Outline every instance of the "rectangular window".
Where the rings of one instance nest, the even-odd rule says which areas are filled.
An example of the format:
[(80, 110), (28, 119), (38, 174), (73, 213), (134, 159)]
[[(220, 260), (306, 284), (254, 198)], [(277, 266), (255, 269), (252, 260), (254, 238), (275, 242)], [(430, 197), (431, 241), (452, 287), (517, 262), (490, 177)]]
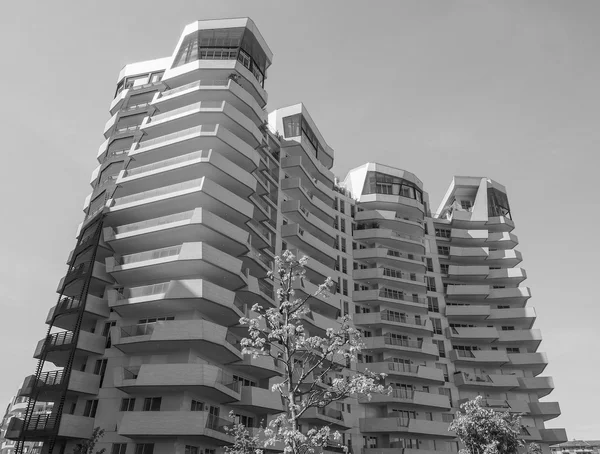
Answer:
[(94, 400), (90, 400), (86, 401), (83, 416), (88, 417), (95, 417), (97, 409), (98, 404), (98, 400), (96, 399)]
[(121, 405), (120, 410), (121, 412), (128, 411), (134, 411), (135, 403), (135, 398), (123, 398), (121, 401)]
[(444, 377), (444, 381), (447, 382), (449, 382), (449, 378), (448, 369), (447, 365), (445, 364), (436, 363), (436, 368), (442, 371)]
[(513, 326), (502, 326), (501, 329), (503, 331), (514, 331), (515, 329), (515, 327)]
[(517, 347), (507, 347), (506, 349), (507, 353), (520, 353), (520, 349)]
[(461, 200), (460, 205), (461, 203), (461, 208), (464, 210), (470, 211), (470, 210), (472, 207), (472, 202), (469, 200)]
[(345, 278), (343, 281), (343, 292), (342, 292), (344, 296), (348, 296), (348, 282)]
[(438, 298), (436, 297), (432, 297), (428, 296), (427, 298), (428, 306), (428, 310), (432, 312), (439, 313), (439, 307)]
[(445, 345), (443, 340), (433, 340), (433, 343), (437, 345), (440, 359), (441, 358), (446, 358)]
[(439, 390), (439, 394), (447, 396), (449, 400), (451, 405), (452, 405), (452, 396), (451, 389), (449, 388), (440, 387)]
[(340, 256), (337, 256), (334, 266), (335, 271), (339, 271), (340, 269)]
[(439, 246), (437, 247), (438, 253), (438, 255), (449, 255), (450, 249), (450, 247), (448, 246)]
[(348, 315), (349, 313), (349, 303), (346, 301), (344, 301), (343, 304), (343, 309), (344, 315)]
[(352, 244), (352, 249), (355, 250), (357, 249), (357, 244), (358, 243), (354, 242)]
[(150, 398), (146, 398), (144, 399), (144, 403), (142, 411), (160, 411), (161, 404), (162, 398), (160, 397), (152, 397)]
[(204, 411), (205, 407), (204, 403), (196, 400), (192, 400), (191, 403), (191, 407), (190, 411)]
[(198, 454), (199, 452), (199, 450), (197, 446), (186, 445), (185, 448), (184, 454)]
[(345, 214), (345, 201), (340, 201), (340, 212), (344, 214)]
[(341, 224), (340, 222), (341, 228), (341, 232), (345, 233), (346, 231), (346, 221), (345, 219), (341, 219)]
[(112, 445), (111, 454), (126, 454), (127, 443), (115, 443)]
[(135, 453), (136, 454), (153, 454), (154, 447), (154, 443), (143, 443), (141, 444), (136, 444)]
[(426, 258), (427, 271), (432, 272), (434, 271), (433, 264), (433, 262), (431, 258)]
[(435, 334), (442, 334), (442, 328), (441, 319), (433, 318), (431, 318), (432, 323), (433, 327), (433, 330)]
[(346, 258), (342, 258), (342, 273), (347, 274), (347, 260)]
[(99, 386), (102, 387), (102, 385), (106, 369), (107, 363), (107, 359), (103, 359), (99, 360), (96, 360), (95, 366), (94, 369), (94, 374), (96, 375), (100, 375), (100, 382)]
[(353, 219), (355, 216), (355, 207), (354, 205), (350, 205), (350, 214)]
[(440, 272), (447, 275), (449, 271), (449, 264), (440, 264)]
[(451, 236), (451, 231), (450, 229), (446, 229), (436, 228), (435, 231), (435, 235), (436, 237), (445, 238), (450, 238)]
[(345, 253), (346, 251), (347, 253), (347, 242), (345, 238), (342, 238), (341, 241), (341, 251)]
[(434, 277), (426, 276), (426, 278), (427, 290), (435, 292), (436, 290), (436, 286), (435, 279)]

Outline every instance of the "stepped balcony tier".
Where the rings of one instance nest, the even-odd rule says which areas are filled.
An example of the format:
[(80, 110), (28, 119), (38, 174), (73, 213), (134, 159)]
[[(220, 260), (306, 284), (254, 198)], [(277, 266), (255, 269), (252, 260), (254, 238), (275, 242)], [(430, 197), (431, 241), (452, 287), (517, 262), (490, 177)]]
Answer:
[(315, 260), (317, 260), (322, 263), (331, 268), (334, 266), (335, 257), (337, 256), (337, 251), (332, 247), (325, 243), (297, 224), (288, 224), (281, 227), (281, 235), (283, 240), (291, 244), (292, 246), (300, 249)]
[[(308, 298), (306, 303), (313, 311), (332, 319), (336, 319), (341, 311), (341, 300), (337, 294), (327, 292), (323, 294), (318, 293), (318, 289), (319, 285), (313, 283), (307, 279), (297, 279), (292, 284), (293, 288), (296, 293), (296, 297), (301, 298)], [(333, 289), (328, 290), (333, 291)]]
[(371, 351), (379, 351), (394, 352), (411, 357), (437, 359), (439, 356), (438, 350), (433, 343), (420, 340), (412, 339), (397, 338), (386, 335), (381, 336), (369, 337), (364, 339), (364, 349)]
[(334, 245), (337, 232), (330, 223), (325, 222), (320, 218), (311, 213), (305, 206), (303, 206), (300, 200), (291, 200), (282, 202), (281, 206), (283, 214), (292, 222), (302, 225), (302, 228), (321, 241), (331, 247)]
[(427, 300), (424, 296), (416, 294), (409, 294), (399, 290), (385, 287), (380, 289), (366, 290), (357, 291), (353, 292), (353, 302), (360, 303), (374, 307), (384, 306), (389, 307), (394, 307), (400, 310), (406, 310), (415, 313), (427, 314)]
[[(303, 133), (301, 136), (282, 142), (281, 148), (289, 157), (300, 157), (302, 165), (311, 176), (315, 177), (327, 187), (331, 187), (335, 179), (334, 175), (317, 157), (317, 153), (313, 146)], [(326, 156), (325, 154), (321, 154), (321, 156)]]
[(254, 358), (250, 355), (244, 355), (243, 360), (228, 364), (228, 368), (235, 372), (236, 371), (242, 374), (248, 374), (259, 379), (265, 379), (277, 376), (282, 376), (284, 372), (283, 362), (275, 361), (271, 356), (261, 356)]
[(177, 350), (179, 348), (193, 348), (201, 351), (215, 361), (227, 364), (241, 360), (242, 356), (238, 339), (231, 335), (226, 327), (204, 320), (195, 319), (191, 320), (178, 320), (158, 321), (154, 323), (115, 327), (111, 328), (111, 337), (113, 346), (126, 354), (131, 355), (152, 352), (156, 354)]
[(492, 309), (491, 306), (485, 305), (469, 304), (471, 305), (451, 306), (446, 306), (446, 316), (449, 321), (463, 320), (468, 321), (484, 321), (503, 322), (524, 325), (525, 328), (531, 328), (536, 318), (536, 313), (534, 308), (530, 307), (501, 309)]
[(517, 368), (531, 370), (534, 375), (538, 375), (543, 372), (547, 365), (548, 361), (546, 354), (542, 352), (537, 352), (535, 353), (514, 353), (508, 355), (511, 366)]
[(551, 393), (554, 389), (554, 385), (552, 377), (519, 377), (519, 386), (522, 391), (529, 392), (533, 392), (537, 393), (539, 397), (544, 397)]
[(384, 404), (402, 404), (403, 408), (420, 409), (450, 410), (452, 406), (449, 400), (448, 396), (426, 392), (408, 390), (404, 389), (393, 389), (390, 394), (372, 394), (370, 400), (367, 396), (359, 395), (358, 400), (359, 404), (373, 404), (377, 405)]
[(505, 351), (483, 350), (458, 350), (454, 349), (450, 351), (449, 357), (452, 361), (458, 364), (472, 365), (472, 367), (484, 366), (485, 365), (494, 366), (492, 365), (499, 366), (509, 363), (509, 359), (508, 355)]
[(84, 262), (77, 264), (71, 268), (63, 278), (61, 278), (57, 287), (57, 293), (61, 293), (63, 296), (72, 297), (78, 297), (81, 293), (90, 265), (92, 268), (92, 277), (89, 288), (89, 293), (97, 294), (101, 294), (106, 284), (110, 284), (114, 283), (114, 279), (108, 274), (104, 263), (94, 261), (91, 265), (90, 262)]
[(416, 199), (399, 195), (377, 193), (361, 194), (359, 201), (364, 210), (376, 210), (393, 211), (398, 212), (400, 216), (412, 219), (422, 219), (425, 213), (425, 207), (422, 202)]
[(355, 214), (355, 222), (363, 224), (371, 224), (375, 223), (379, 226), (373, 228), (379, 228), (388, 229), (399, 232), (418, 237), (423, 237), (425, 225), (422, 217), (418, 217), (412, 218), (398, 214), (396, 211), (376, 210), (363, 210)]
[(237, 297), (235, 292), (203, 279), (177, 279), (155, 284), (133, 287), (125, 287), (120, 291), (108, 289), (108, 306), (122, 317), (129, 318), (136, 318), (157, 317), (169, 315), (175, 312), (189, 312), (198, 311), (210, 319), (224, 326), (235, 326), (243, 315), (245, 310), (244, 303)]
[(333, 183), (327, 179), (325, 183), (317, 178), (312, 176), (303, 164), (303, 158), (300, 156), (292, 156), (281, 159), (281, 168), (286, 174), (293, 178), (300, 178), (302, 182), (310, 193), (317, 197), (325, 203), (331, 206), (334, 202), (334, 198)]
[(448, 285), (446, 292), (448, 300), (476, 302), (478, 303), (483, 302), (494, 304), (511, 305), (523, 307), (531, 296), (531, 292), (528, 287), (498, 288), (494, 288), (489, 285), (474, 285)]
[(120, 197), (181, 183), (201, 177), (205, 177), (244, 199), (257, 191), (257, 177), (226, 158), (217, 151), (212, 149), (204, 149), (139, 166), (136, 161), (130, 161), (126, 169), (122, 170), (115, 182), (119, 186), (118, 193)]
[(424, 436), (434, 438), (445, 438), (449, 439), (454, 438), (454, 434), (448, 431), (449, 423), (401, 417), (396, 417), (393, 412), (387, 417), (360, 418), (359, 423), (361, 432), (368, 433), (395, 433), (412, 434), (416, 436)]
[(202, 239), (203, 242), (232, 256), (237, 257), (249, 251), (249, 232), (231, 223), (203, 208), (195, 208), (195, 209), (125, 225), (104, 228), (104, 237), (107, 242), (117, 254), (130, 254), (142, 250), (164, 248), (174, 244), (181, 244)]
[(424, 381), (437, 384), (444, 384), (445, 382), (443, 373), (440, 369), (419, 365), (398, 363), (391, 360), (371, 363), (357, 363), (357, 369), (362, 372), (367, 369), (372, 372), (380, 374), (383, 373), (391, 377), (400, 377), (410, 379), (417, 379), (420, 381)]
[[(59, 400), (62, 392), (66, 378), (64, 369), (60, 369), (55, 371), (43, 372), (37, 379), (34, 374), (26, 377), (20, 390), (20, 395), (26, 397), (32, 397), (39, 401), (55, 402)], [(70, 373), (69, 381), (66, 387), (68, 394), (76, 396), (97, 395), (100, 384), (100, 375), (78, 371), (73, 369)], [(36, 394), (34, 397), (34, 388)]]
[(55, 436), (62, 439), (72, 439), (91, 438), (94, 426), (94, 418), (87, 417), (63, 413), (59, 420), (53, 412), (52, 414), (47, 414), (33, 415), (26, 425), (23, 419), (15, 417), (10, 420), (5, 436), (7, 439), (17, 440), (22, 436), (27, 441), (46, 441), (48, 437)]
[(225, 79), (201, 79), (161, 92), (151, 103), (156, 110), (161, 113), (175, 110), (202, 101), (207, 102), (224, 101), (234, 107), (243, 114), (257, 124), (264, 124), (267, 120), (267, 116), (266, 112), (259, 104), (253, 96), (251, 95), (238, 84), (231, 79), (223, 78)]
[(281, 181), (281, 190), (285, 192), (288, 196), (295, 200), (299, 200), (302, 206), (310, 213), (315, 216), (328, 225), (333, 225), (334, 217), (334, 211), (331, 204), (325, 202), (316, 196), (308, 189), (304, 186), (301, 178), (293, 177), (286, 178)]
[(257, 303), (264, 307), (276, 307), (275, 298), (275, 292), (272, 284), (256, 277), (246, 274), (247, 286), (237, 291), (237, 293), (249, 309), (256, 303)]
[(411, 235), (393, 230), (380, 228), (368, 228), (355, 230), (354, 237), (357, 240), (370, 243), (375, 243), (405, 252), (419, 255), (425, 253), (425, 245), (423, 237), (415, 235)]
[(69, 297), (62, 297), (58, 303), (49, 310), (46, 320), (46, 324), (51, 324), (56, 327), (67, 330), (74, 330), (77, 322), (78, 315), (83, 304), (83, 315), (82, 324), (87, 325), (93, 321), (109, 317), (109, 309), (106, 300), (90, 294), (89, 293), (83, 302), (77, 298)]
[(169, 280), (181, 278), (190, 278), (199, 276), (227, 289), (235, 290), (245, 285), (246, 280), (242, 270), (242, 261), (230, 256), (215, 248), (205, 243), (195, 242), (132, 254), (106, 258), (107, 269), (120, 284), (135, 286), (150, 281), (164, 282)]
[(516, 250), (504, 250), (490, 251), (488, 247), (460, 247), (450, 246), (449, 251), (449, 257), (453, 263), (463, 265), (478, 265), (495, 266), (503, 268), (511, 268), (518, 265), (522, 260), (522, 254)]
[(519, 381), (518, 377), (511, 375), (483, 374), (476, 374), (460, 372), (454, 374), (455, 385), (460, 389), (473, 389), (480, 390), (483, 392), (488, 392), (492, 391), (501, 392), (513, 390), (519, 387)]
[(363, 282), (369, 285), (376, 285), (380, 287), (390, 287), (402, 289), (407, 292), (425, 294), (427, 290), (423, 275), (417, 275), (416, 273), (406, 272), (397, 269), (380, 266), (376, 268), (369, 268), (353, 270), (353, 276), (354, 280)]
[(330, 426), (332, 430), (347, 430), (351, 428), (352, 424), (346, 420), (343, 412), (337, 409), (327, 407), (323, 408), (319, 408), (311, 407), (302, 415), (301, 420), (309, 424), (313, 424), (319, 426), (326, 425)]
[(280, 393), (271, 391), (271, 389), (267, 389), (251, 386), (241, 386), (240, 398), (237, 402), (233, 403), (234, 406), (257, 414), (275, 414), (283, 412), (284, 406)]
[(254, 216), (254, 204), (205, 177), (195, 179), (151, 190), (115, 198), (110, 202), (109, 217), (110, 225), (120, 225), (134, 223), (191, 210), (200, 207), (235, 225), (242, 225)]
[(448, 268), (448, 277), (455, 281), (481, 284), (517, 286), (527, 278), (525, 270), (521, 268), (514, 268), (492, 269), (485, 265), (463, 266), (450, 265)]
[(355, 325), (370, 328), (396, 327), (401, 328), (403, 332), (408, 332), (421, 335), (427, 335), (431, 336), (433, 331), (431, 321), (427, 318), (416, 315), (417, 316), (402, 314), (395, 311), (383, 310), (380, 312), (375, 312), (355, 314), (353, 320)]
[(355, 260), (360, 260), (365, 263), (382, 265), (387, 267), (398, 268), (408, 272), (419, 273), (424, 274), (426, 269), (426, 265), (421, 256), (391, 248), (383, 247), (370, 247), (362, 249), (357, 249), (353, 251), (353, 256)]
[(514, 223), (510, 218), (506, 216), (488, 217), (487, 220), (472, 220), (472, 212), (465, 210), (453, 210), (451, 217), (451, 226), (460, 229), (485, 229), (492, 232), (511, 232), (514, 228)]
[(129, 151), (128, 157), (135, 160), (137, 166), (141, 166), (202, 150), (215, 150), (225, 158), (246, 171), (251, 172), (258, 168), (260, 160), (260, 154), (249, 144), (222, 125), (214, 124), (202, 124), (148, 140), (140, 141), (136, 148)]
[(51, 334), (38, 342), (34, 354), (34, 358), (39, 359), (45, 354), (45, 360), (54, 364), (59, 367), (63, 367), (67, 364), (71, 348), (75, 346), (76, 352), (76, 356), (102, 355), (105, 350), (106, 337), (81, 330), (76, 340), (74, 332), (66, 331)]

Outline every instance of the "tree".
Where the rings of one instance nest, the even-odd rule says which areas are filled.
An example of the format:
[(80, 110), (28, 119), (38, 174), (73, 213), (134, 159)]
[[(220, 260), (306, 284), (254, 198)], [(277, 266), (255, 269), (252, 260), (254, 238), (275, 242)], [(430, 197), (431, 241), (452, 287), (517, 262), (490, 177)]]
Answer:
[[(385, 374), (375, 374), (367, 370), (361, 373), (353, 371), (351, 376), (331, 378), (330, 373), (339, 372), (356, 359), (362, 347), (361, 334), (351, 324), (347, 316), (342, 317), (338, 329), (328, 328), (324, 337), (308, 335), (302, 322), (311, 315), (306, 303), (310, 297), (294, 298), (294, 283), (305, 278), (305, 266), (309, 258), (305, 257), (298, 259), (288, 250), (275, 259), (275, 272), (269, 276), (279, 284), (277, 292), (278, 307), (264, 308), (256, 303), (251, 310), (257, 315), (253, 318), (243, 317), (239, 324), (248, 327), (249, 337), (242, 340), (243, 353), (255, 357), (268, 356), (283, 365), (283, 377), (281, 382), (273, 385), (272, 390), (280, 394), (284, 405), (284, 412), (272, 419), (262, 431), (260, 437), (252, 436), (238, 424), (231, 432), (234, 436), (235, 442), (233, 446), (225, 449), (228, 454), (245, 454), (282, 443), (286, 454), (307, 454), (325, 446), (333, 440), (339, 441), (342, 437), (338, 432), (332, 433), (328, 426), (301, 432), (298, 424), (301, 417), (311, 408), (323, 409), (329, 405), (357, 394), (362, 394), (370, 397), (372, 393), (383, 393), (386, 389), (378, 382)], [(327, 296), (333, 283), (329, 277), (317, 290), (313, 296)]]
[(73, 454), (102, 454), (107, 450), (104, 448), (94, 452), (95, 447), (98, 442), (103, 436), (105, 431), (96, 426), (90, 438), (85, 440), (81, 443), (77, 444), (73, 449)]
[[(465, 447), (460, 454), (517, 454), (519, 448), (526, 446), (521, 437), (521, 415), (507, 412), (499, 412), (481, 406), (483, 398), (479, 395), (475, 399), (462, 404), (460, 408), (465, 413), (458, 412), (449, 427), (449, 431), (454, 431), (459, 439)], [(527, 449), (529, 454), (541, 454), (540, 446), (532, 442)]]

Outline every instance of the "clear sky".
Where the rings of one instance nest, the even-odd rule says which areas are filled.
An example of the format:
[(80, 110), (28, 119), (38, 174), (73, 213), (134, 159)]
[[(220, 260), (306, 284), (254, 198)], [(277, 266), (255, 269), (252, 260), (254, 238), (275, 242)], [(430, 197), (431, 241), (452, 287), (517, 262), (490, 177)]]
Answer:
[(547, 426), (567, 428), (569, 438), (600, 438), (598, 377), (599, 307), (594, 259), (600, 252), (592, 234), (600, 222), (595, 179), (598, 165), (600, 92), (600, 1), (453, 1), (449, 0), (343, 1), (153, 1), (80, 1), (5, 1), (0, 19), (2, 108), (0, 112), (1, 151), (0, 184), (2, 199), (0, 282), (1, 299), (0, 354), (4, 371), (0, 376), (0, 407), (7, 403), (27, 375), (34, 373), (35, 363), (31, 358), (37, 341), (45, 335), (44, 319), (57, 297), (55, 291), (74, 240), (99, 145), (119, 70), (126, 63), (170, 55), (184, 26), (197, 19), (252, 16), (275, 55), (265, 84), (270, 96), (269, 110), (303, 101), (336, 155), (335, 173), (343, 177), (347, 170), (370, 159), (412, 171), (423, 181), (435, 208), (454, 175), (488, 176), (506, 185), (521, 250), (538, 317), (536, 325), (545, 337), (539, 351), (547, 352), (551, 363), (543, 375), (553, 375), (556, 389), (546, 400), (560, 402), (563, 414)]

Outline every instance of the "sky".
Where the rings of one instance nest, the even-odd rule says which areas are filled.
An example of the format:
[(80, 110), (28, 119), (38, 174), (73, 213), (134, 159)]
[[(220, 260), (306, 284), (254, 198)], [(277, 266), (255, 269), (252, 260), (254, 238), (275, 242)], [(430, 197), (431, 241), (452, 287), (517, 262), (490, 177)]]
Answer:
[(0, 283), (2, 315), (0, 322), (0, 407), (10, 400), (26, 376), (35, 372), (35, 361), (31, 358), (37, 341), (45, 336), (47, 311), (56, 303), (58, 280), (64, 275), (86, 195), (92, 191), (89, 182), (120, 69), (126, 63), (170, 56), (185, 25), (199, 19), (251, 16), (275, 54), (268, 76), (269, 110), (303, 101), (336, 156), (334, 172), (342, 178), (348, 170), (370, 160), (413, 171), (423, 182), (435, 209), (455, 174), (491, 177), (506, 186), (528, 277), (524, 284), (532, 288), (531, 306), (535, 307), (544, 339), (539, 350), (548, 353), (550, 363), (543, 375), (553, 376), (556, 389), (545, 401), (560, 401), (562, 416), (547, 423), (547, 427), (566, 427), (569, 439), (600, 439), (600, 394), (597, 390), (600, 357), (594, 346), (600, 339), (597, 323), (600, 317), (594, 259), (599, 253), (598, 243), (584, 232), (593, 232), (600, 221), (594, 178), (598, 166), (600, 81), (600, 1), (455, 1), (451, 0), (341, 1), (238, 1), (36, 0), (5, 2), (0, 20), (0, 49), (4, 64), (0, 76), (4, 109), (0, 109), (0, 190), (2, 196)]

